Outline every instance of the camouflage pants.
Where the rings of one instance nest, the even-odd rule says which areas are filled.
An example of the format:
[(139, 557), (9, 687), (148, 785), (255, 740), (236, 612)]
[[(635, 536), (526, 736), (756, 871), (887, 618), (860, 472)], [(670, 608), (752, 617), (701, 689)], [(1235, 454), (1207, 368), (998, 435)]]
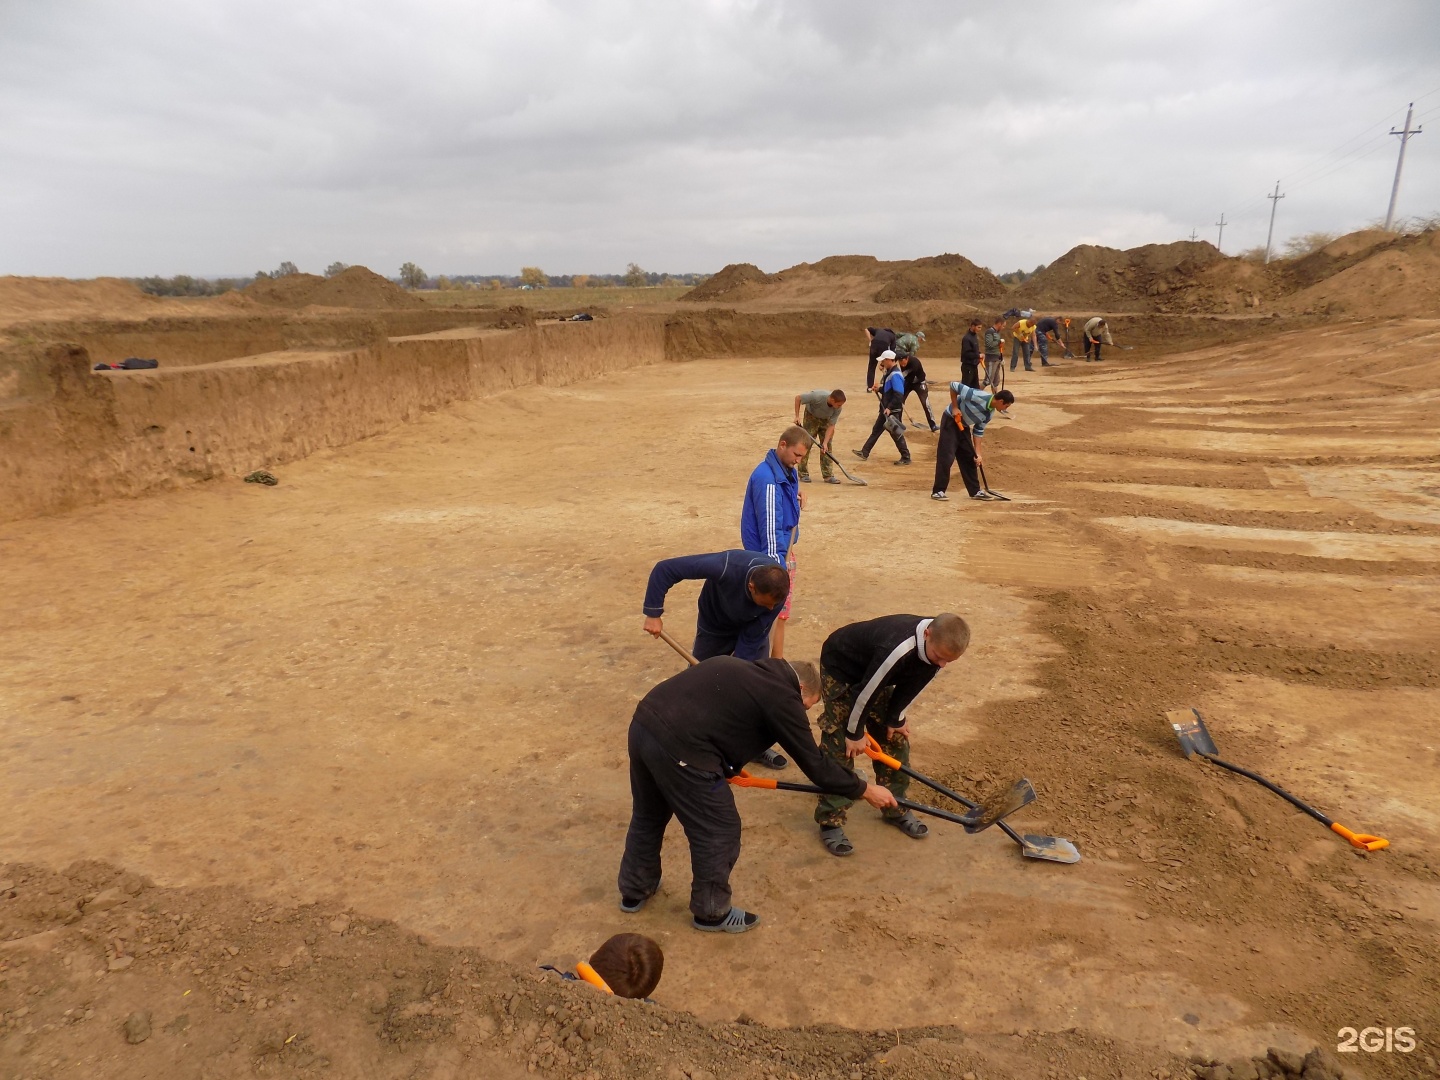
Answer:
[[(814, 417), (807, 408), (802, 415), (802, 427), (818, 444), (823, 445), (826, 430), (830, 422)], [(809, 463), (812, 452), (819, 456), (822, 476), (826, 480), (832, 477), (834, 471), (831, 461), (813, 446), (808, 448), (805, 455), (798, 464), (798, 472), (800, 476), (808, 476)]]
[[(854, 761), (845, 754), (846, 728), (859, 687), (846, 686), (822, 671), (823, 710), (819, 724), (821, 732), (820, 749), (822, 754), (851, 772), (855, 771)], [(885, 753), (905, 764), (909, 764), (909, 741), (906, 736), (894, 733), (885, 727), (884, 720), (893, 688), (885, 687), (872, 697), (864, 718), (864, 729), (874, 737)], [(852, 800), (842, 796), (826, 794), (819, 797), (814, 817), (817, 824), (823, 828), (843, 826)], [(898, 798), (904, 798), (911, 778), (878, 762), (872, 762), (876, 782), (889, 790)], [(905, 811), (897, 809), (884, 811), (885, 818), (899, 818)]]

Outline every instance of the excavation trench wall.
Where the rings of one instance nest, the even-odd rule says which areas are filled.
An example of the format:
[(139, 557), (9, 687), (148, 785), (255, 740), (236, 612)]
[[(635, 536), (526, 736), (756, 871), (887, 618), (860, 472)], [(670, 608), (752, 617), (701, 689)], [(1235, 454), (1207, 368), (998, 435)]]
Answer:
[(151, 371), (94, 372), (94, 356), (80, 344), (53, 345), (44, 350), (40, 393), (0, 404), (0, 522), (54, 513), (118, 497), (131, 497), (214, 477), (234, 476), (296, 460), (323, 448), (349, 444), (453, 402), (526, 385), (559, 385), (665, 359), (663, 319), (638, 315), (580, 324), (533, 325), (512, 331), (474, 329), (383, 340), (353, 348), (322, 351), (289, 350), (187, 367), (164, 367)]

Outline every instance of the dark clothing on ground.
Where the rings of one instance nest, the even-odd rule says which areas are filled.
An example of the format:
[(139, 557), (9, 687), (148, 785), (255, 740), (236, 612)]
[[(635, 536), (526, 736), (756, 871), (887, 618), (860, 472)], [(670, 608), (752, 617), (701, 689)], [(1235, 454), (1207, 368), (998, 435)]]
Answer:
[(652, 895), (661, 877), (661, 849), (665, 828), (672, 816), (679, 817), (691, 849), (692, 877), (690, 912), (702, 919), (718, 919), (730, 910), (729, 875), (740, 853), (740, 821), (727, 778), (777, 741), (812, 782), (830, 793), (856, 799), (864, 794), (865, 782), (823, 756), (813, 740), (794, 671), (784, 659), (750, 662), (719, 656), (685, 670), (654, 687), (637, 706), (628, 736), (633, 810), (617, 884), (623, 897), (638, 899)]
[[(862, 449), (862, 453), (867, 458), (883, 431), (889, 433), (903, 460), (910, 460), (910, 454), (904, 435), (902, 414), (905, 395), (903, 374), (897, 368), (891, 371), (883, 382), (877, 419), (870, 435)], [(887, 424), (887, 420), (894, 418), (895, 424)]]
[(833, 632), (823, 643), (821, 655), (822, 675), (828, 675), (839, 684), (856, 691), (846, 726), (847, 737), (859, 739), (862, 717), (868, 716), (877, 693), (888, 688), (890, 696), (883, 711), (876, 713), (876, 723), (885, 729), (903, 726), (907, 707), (940, 669), (927, 658), (923, 637), (932, 620), (921, 616), (897, 614), (846, 625)]
[(733, 655), (742, 660), (758, 660), (769, 656), (769, 633), (781, 607), (767, 609), (752, 599), (747, 586), (751, 572), (762, 566), (784, 566), (780, 561), (762, 553), (736, 549), (728, 551), (672, 558), (658, 562), (650, 574), (642, 610), (647, 617), (663, 616), (665, 597), (671, 587), (681, 580), (704, 580), (698, 601), (695, 645), (691, 651), (700, 660), (719, 655)]
[(871, 335), (866, 382), (867, 389), (875, 384), (875, 374), (879, 356), (884, 351), (894, 351), (898, 335), (891, 329), (871, 327), (866, 329)]
[(933, 491), (946, 493), (950, 480), (952, 464), (959, 464), (962, 479), (969, 495), (977, 495), (980, 489), (977, 466), (974, 460), (974, 445), (969, 430), (959, 427), (952, 412), (946, 411), (941, 417)]

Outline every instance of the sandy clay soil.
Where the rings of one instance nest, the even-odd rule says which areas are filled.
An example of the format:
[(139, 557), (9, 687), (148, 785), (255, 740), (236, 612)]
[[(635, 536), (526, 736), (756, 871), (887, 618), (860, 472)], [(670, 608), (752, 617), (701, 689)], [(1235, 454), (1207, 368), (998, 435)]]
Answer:
[[(976, 643), (911, 709), (915, 765), (965, 789), (1023, 773), (1041, 793), (1015, 824), (1072, 838), (1085, 856), (1075, 867), (1027, 861), (996, 830), (972, 838), (940, 824), (919, 844), (857, 812), (850, 860), (822, 851), (803, 795), (737, 792), (746, 827), (735, 898), (764, 917), (755, 933), (718, 939), (687, 928), (684, 841), (673, 832), (663, 892), (637, 917), (618, 913), (613, 883), (628, 811), (624, 732), (635, 701), (679, 660), (641, 632), (640, 593), (654, 559), (734, 546), (746, 474), (785, 424), (794, 392), (838, 385), (854, 392), (836, 442), (847, 462), (873, 419), (860, 391), (864, 357), (695, 361), (464, 403), (370, 440), (283, 467), (278, 488), (224, 482), (0, 527), (6, 614), (0, 631), (0, 1076), (670, 1077), (1206, 1077), (1440, 1075), (1440, 831), (1436, 743), (1440, 634), (1440, 322), (1347, 324), (1202, 351), (1016, 373), (1014, 418), (993, 423), (988, 473), (1011, 503), (931, 502), (932, 436), (913, 432), (914, 467), (892, 467), (888, 439), (860, 470), (869, 487), (809, 485), (789, 654), (806, 658), (842, 622), (895, 611), (964, 613)], [(613, 1002), (535, 971), (537, 963), (568, 965), (620, 929), (652, 934), (667, 950), (657, 1005)], [(1250, 782), (1181, 756), (1164, 716), (1186, 706), (1204, 712), (1221, 750), (1393, 846), (1365, 855)], [(1413, 1028), (1417, 1049), (1335, 1054), (1344, 1027)], [(673, 592), (668, 625), (689, 632), (694, 589)]]

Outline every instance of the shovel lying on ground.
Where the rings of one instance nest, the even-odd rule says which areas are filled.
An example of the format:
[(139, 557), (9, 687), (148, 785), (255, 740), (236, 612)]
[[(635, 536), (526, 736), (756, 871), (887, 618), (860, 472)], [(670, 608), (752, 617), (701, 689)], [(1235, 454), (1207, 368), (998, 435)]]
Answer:
[[(1029, 781), (1022, 778), (986, 803), (978, 805), (963, 816), (905, 799), (895, 800), (902, 808), (936, 817), (962, 825), (968, 834), (982, 831), (1035, 800), (1035, 792)], [(744, 770), (728, 780), (734, 786), (801, 792), (813, 794), (827, 794), (824, 790), (815, 785), (795, 783), (751, 776)]]
[(977, 464), (982, 482), (981, 486), (983, 491), (992, 498), (1001, 501), (1013, 501), (1008, 497), (1004, 496), (997, 492), (991, 490), (988, 484), (988, 480), (985, 476), (983, 464), (977, 461)]
[(1253, 772), (1219, 758), (1218, 750), (1198, 709), (1168, 711), (1166, 716), (1179, 739), (1183, 751), (1187, 758), (1197, 755), (1217, 766), (1253, 780), (1283, 798), (1297, 808), (1326, 826), (1357, 848), (1372, 852), (1389, 847), (1389, 841), (1372, 835), (1356, 833), (1337, 823), (1272, 782)]
[(866, 480), (852, 476), (834, 456), (820, 446), (817, 440), (807, 431), (805, 433), (813, 448), (819, 451), (822, 456), (827, 459), (850, 481), (861, 486), (868, 486)]
[[(1019, 835), (1004, 821), (997, 822), (1005, 833), (1018, 844), (1024, 857), (1073, 865), (1082, 859), (1073, 841), (1055, 836), (1029, 834)], [(905, 774), (973, 811), (979, 804), (924, 775), (884, 753), (877, 741), (867, 733), (865, 752), (869, 758)]]

